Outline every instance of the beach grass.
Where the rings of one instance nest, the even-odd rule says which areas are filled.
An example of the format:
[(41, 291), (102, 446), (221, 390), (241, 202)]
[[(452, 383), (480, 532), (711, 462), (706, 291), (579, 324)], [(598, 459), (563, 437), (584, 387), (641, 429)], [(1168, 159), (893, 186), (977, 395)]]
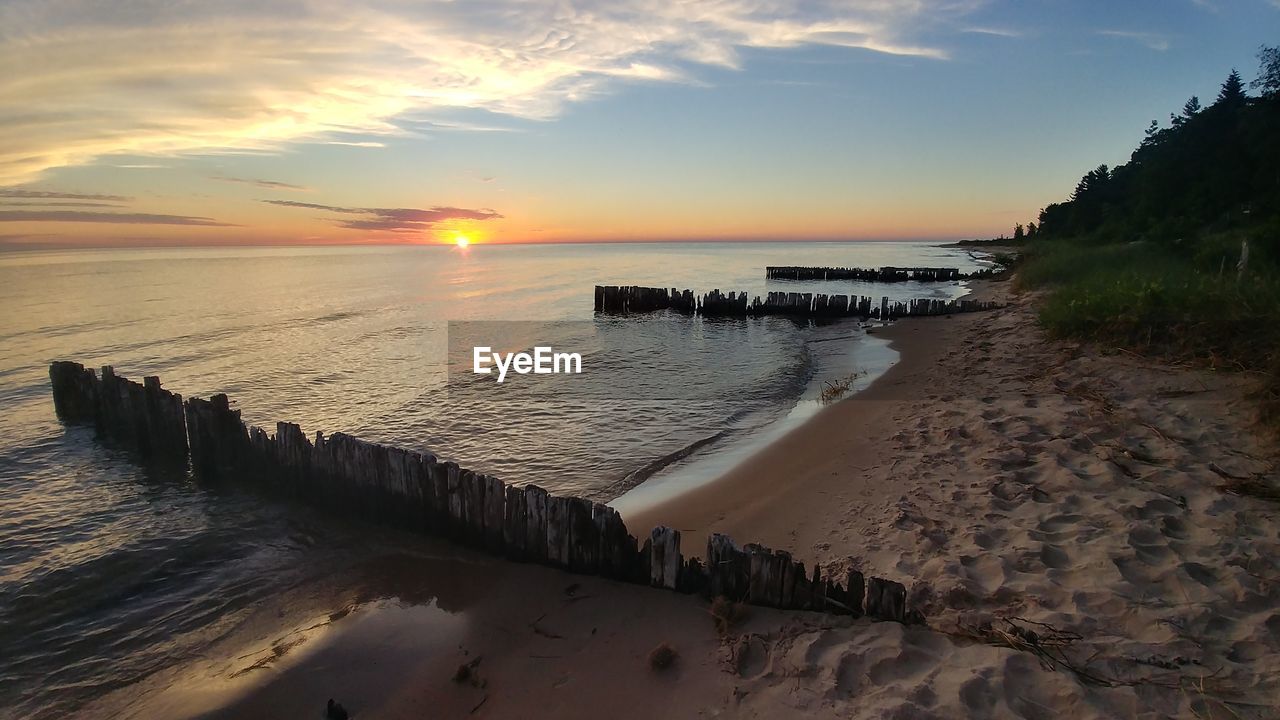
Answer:
[(1242, 274), (1235, 268), (1240, 256), (1240, 236), (1224, 234), (1205, 238), (1193, 244), (1099, 243), (1077, 240), (1034, 242), (1018, 272), (1018, 285), (1024, 289), (1043, 289), (1048, 292), (1040, 306), (1040, 321), (1052, 336), (1085, 340), (1172, 360), (1194, 361), (1211, 367), (1259, 374), (1263, 378), (1262, 419), (1273, 427), (1280, 427), (1280, 268), (1266, 243), (1251, 240), (1249, 264)]

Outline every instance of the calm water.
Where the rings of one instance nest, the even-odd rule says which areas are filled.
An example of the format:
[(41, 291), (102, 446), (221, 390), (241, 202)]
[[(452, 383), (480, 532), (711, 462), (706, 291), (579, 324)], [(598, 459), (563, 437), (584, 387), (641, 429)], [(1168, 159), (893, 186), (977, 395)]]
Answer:
[[(275, 505), (245, 494), (197, 487), (186, 475), (141, 467), (126, 455), (98, 445), (86, 429), (63, 427), (52, 414), (46, 364), (57, 358), (111, 366), (132, 379), (155, 373), (183, 396), (227, 392), (250, 424), (300, 423), (305, 431), (337, 431), (433, 453), (511, 482), (535, 482), (554, 491), (611, 501), (655, 473), (683, 472), (727, 446), (761, 436), (822, 381), (856, 371), (857, 344), (867, 342), (854, 322), (816, 327), (775, 318), (707, 321), (657, 316), (624, 320), (592, 318), (594, 284), (630, 284), (710, 290), (788, 290), (909, 297), (960, 295), (959, 285), (765, 282), (765, 265), (976, 265), (964, 252), (921, 244), (812, 244), (572, 245), (567, 246), (251, 249), (75, 251), (0, 255), (0, 595), (0, 706), (23, 717), (55, 717), (194, 656), (213, 639), (232, 630), (250, 606), (282, 588), (304, 586), (336, 560), (368, 551), (362, 533), (337, 529), (309, 511)], [(599, 344), (632, 358), (606, 367), (551, 391), (446, 392), (449, 321), (577, 321), (516, 327), (558, 347)], [(656, 358), (678, 357), (679, 372), (656, 372), (633, 359), (648, 347)], [(507, 337), (513, 349), (528, 338)]]

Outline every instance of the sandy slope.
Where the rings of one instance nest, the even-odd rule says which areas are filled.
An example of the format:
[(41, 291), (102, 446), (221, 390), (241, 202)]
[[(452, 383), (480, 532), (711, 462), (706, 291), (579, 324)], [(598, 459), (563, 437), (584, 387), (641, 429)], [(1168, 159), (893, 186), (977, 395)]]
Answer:
[[(832, 717), (1278, 717), (1280, 704), (1280, 504), (1224, 493), (1218, 487), (1229, 477), (1276, 477), (1263, 442), (1250, 430), (1249, 381), (1238, 375), (1181, 369), (1046, 340), (1035, 325), (1029, 298), (1014, 298), (1012, 307), (992, 314), (904, 322), (889, 331), (906, 359), (864, 395), (839, 404), (711, 486), (633, 521), (641, 526), (664, 521), (699, 534), (716, 528), (833, 565), (848, 564), (907, 583), (938, 631), (861, 622), (847, 628), (781, 627), (756, 640), (734, 716), (767, 717), (793, 710)], [(1034, 654), (974, 643), (946, 634), (961, 625), (972, 626), (1012, 615), (1080, 634), (1063, 655), (1112, 686), (1085, 683), (1069, 671), (1045, 671)], [(983, 292), (1007, 294), (1004, 283)]]

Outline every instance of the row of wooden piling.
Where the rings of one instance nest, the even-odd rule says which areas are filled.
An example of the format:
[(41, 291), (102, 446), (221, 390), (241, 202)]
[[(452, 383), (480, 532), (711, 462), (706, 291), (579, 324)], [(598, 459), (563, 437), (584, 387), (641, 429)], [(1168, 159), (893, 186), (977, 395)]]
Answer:
[(49, 367), (55, 407), (63, 421), (94, 425), (102, 438), (149, 459), (188, 462), (197, 477), (208, 480), (245, 482), (269, 493), (292, 497), (341, 512), (434, 535), (518, 561), (541, 563), (574, 572), (772, 607), (854, 615), (903, 622), (923, 619), (907, 610), (903, 584), (850, 571), (843, 577), (824, 577), (816, 565), (810, 573), (788, 553), (753, 544), (740, 547), (726, 535), (714, 534), (707, 541), (705, 561), (682, 555), (680, 531), (657, 526), (640, 542), (630, 534), (616, 509), (578, 497), (558, 497), (535, 485), (507, 486), (497, 478), (468, 470), (431, 455), (364, 441), (345, 434), (316, 435), (312, 442), (296, 424), (277, 422), (274, 434), (245, 424), (225, 394), (187, 399), (161, 388), (159, 378), (148, 376), (140, 386), (103, 367), (101, 377), (78, 363), (59, 361)]
[[(741, 317), (774, 315), (825, 318), (856, 317), (863, 319), (889, 320), (904, 317), (945, 315), (990, 310), (1001, 306), (996, 303), (962, 299), (950, 300), (927, 298), (890, 302), (888, 297), (882, 297), (878, 305), (871, 297), (789, 292), (769, 292), (765, 298), (749, 298), (746, 292), (723, 293), (717, 289), (696, 298), (690, 290), (679, 291), (662, 288), (595, 286), (595, 312), (610, 314), (630, 314), (663, 310), (670, 310), (686, 315), (699, 315), (707, 317)], [(679, 306), (673, 302), (676, 298), (680, 299)]]
[(766, 279), (793, 280), (848, 280), (870, 282), (903, 282), (908, 281), (931, 282), (954, 281), (984, 277), (993, 273), (989, 270), (979, 270), (972, 273), (963, 273), (957, 268), (923, 267), (904, 268), (892, 267), (870, 268), (839, 267), (781, 266), (767, 266), (766, 271)]
[(595, 286), (595, 307), (598, 312), (607, 307), (609, 312), (623, 314), (655, 311), (668, 309), (683, 314), (693, 314), (698, 306), (692, 290), (677, 291), (674, 287), (670, 289), (633, 286)]

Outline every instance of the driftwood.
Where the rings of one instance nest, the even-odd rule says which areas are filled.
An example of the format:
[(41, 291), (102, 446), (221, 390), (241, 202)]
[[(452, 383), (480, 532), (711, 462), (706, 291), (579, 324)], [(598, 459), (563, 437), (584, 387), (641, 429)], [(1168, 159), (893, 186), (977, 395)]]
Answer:
[[(852, 571), (840, 582), (814, 567), (811, 575), (788, 553), (753, 544), (740, 547), (728, 536), (713, 533), (707, 540), (705, 561), (682, 556), (680, 531), (663, 526), (651, 530), (640, 547), (615, 509), (580, 498), (553, 496), (539, 486), (509, 487), (496, 478), (436, 460), (435, 455), (372, 443), (341, 433), (309, 439), (296, 424), (277, 422), (274, 433), (246, 425), (225, 395), (186, 399), (162, 389), (156, 377), (139, 386), (105, 367), (101, 378), (77, 363), (57, 362), (49, 368), (56, 411), (66, 422), (92, 424), (103, 438), (147, 457), (188, 458), (197, 477), (210, 482), (246, 482), (258, 489), (420, 532), (451, 538), (472, 547), (515, 560), (552, 565), (572, 572), (785, 609), (860, 615), (864, 612), (875, 619), (903, 621), (907, 618), (906, 591), (901, 584)], [(737, 296), (725, 296), (724, 302), (741, 303)]]

